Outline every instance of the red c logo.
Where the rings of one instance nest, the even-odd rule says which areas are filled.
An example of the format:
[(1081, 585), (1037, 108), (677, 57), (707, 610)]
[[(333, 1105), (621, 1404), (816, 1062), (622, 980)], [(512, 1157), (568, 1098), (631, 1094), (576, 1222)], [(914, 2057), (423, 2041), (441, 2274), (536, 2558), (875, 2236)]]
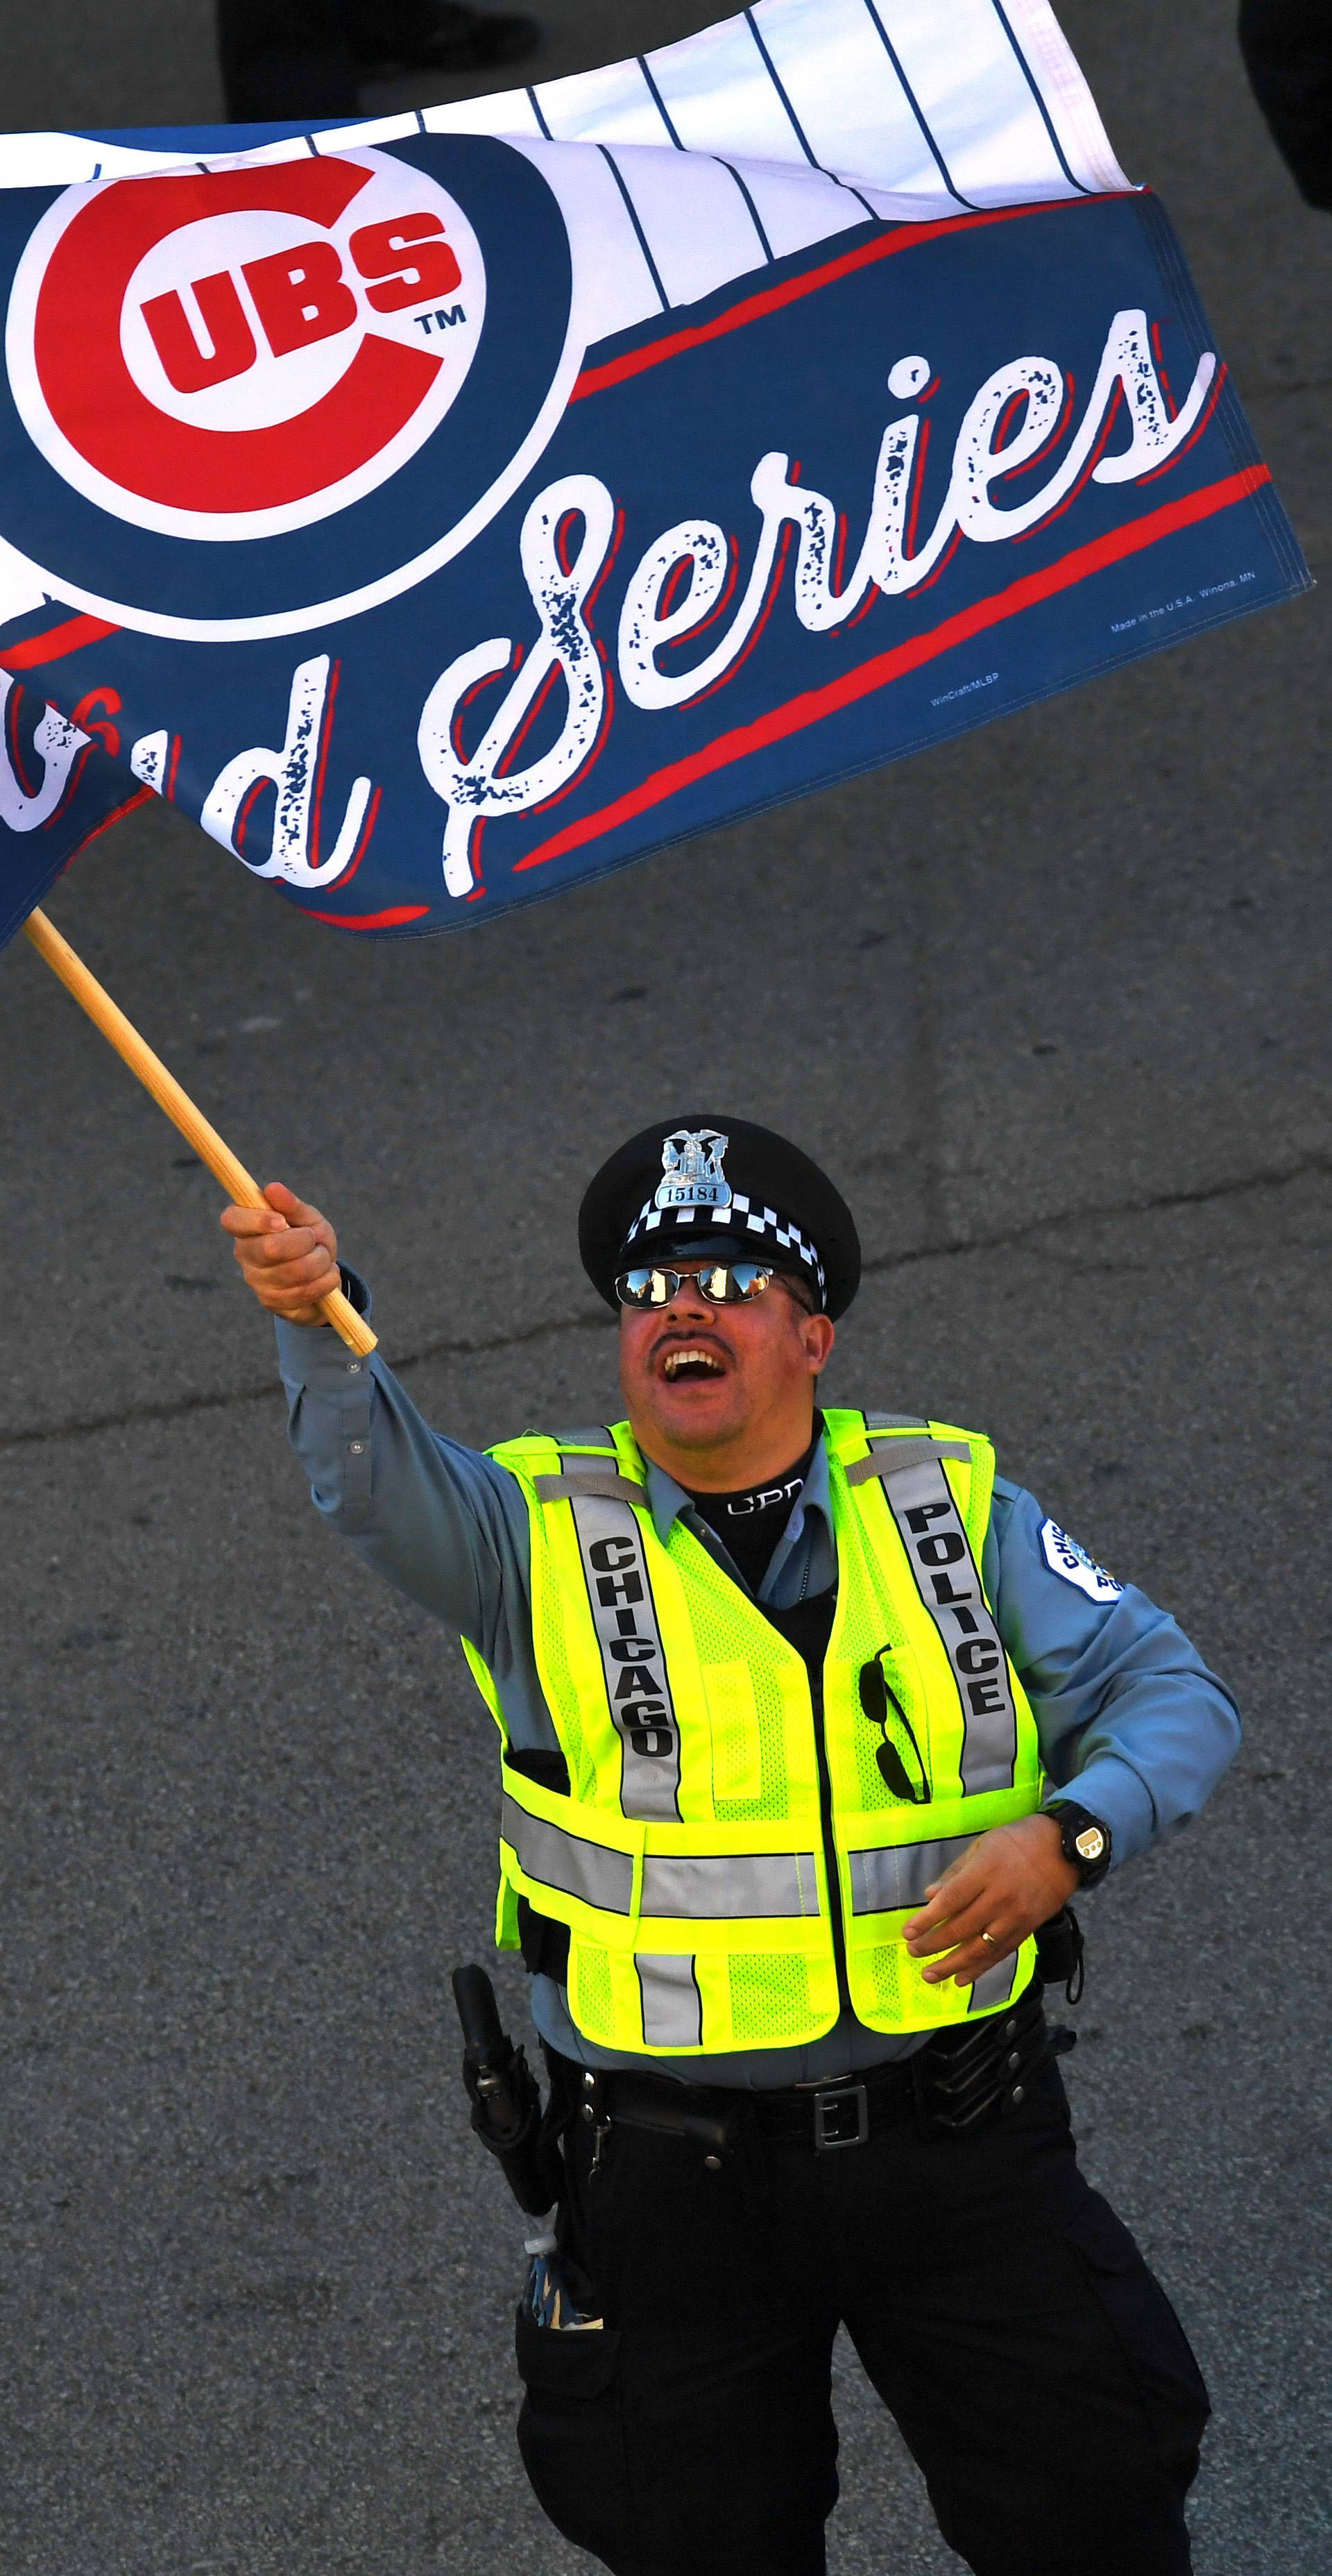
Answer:
[[(227, 214), (276, 211), (332, 227), (374, 174), (360, 162), (328, 159), (225, 172), (135, 179), (102, 189), (74, 215), (55, 244), (37, 296), (33, 333), (34, 368), (53, 422), (71, 448), (108, 482), (159, 506), (211, 515), (271, 510), (304, 501), (358, 472), (406, 428), (440, 373), (442, 357), (367, 328), (339, 381), (295, 417), (262, 426), (219, 430), (181, 420), (152, 403), (131, 374), (121, 342), (126, 291), (140, 262), (162, 239), (186, 226)], [(334, 245), (326, 239), (244, 263), (242, 269), (274, 357), (297, 351), (348, 327), (359, 311)], [(229, 271), (198, 280), (194, 290), (213, 351), (201, 351), (177, 293), (153, 297), (144, 307), (144, 319), (169, 383), (186, 395), (243, 375), (255, 356), (254, 334)], [(351, 245), (361, 276), (389, 281), (369, 287), (366, 300), (385, 315), (449, 292), (460, 271), (437, 218), (412, 216), (361, 227)]]

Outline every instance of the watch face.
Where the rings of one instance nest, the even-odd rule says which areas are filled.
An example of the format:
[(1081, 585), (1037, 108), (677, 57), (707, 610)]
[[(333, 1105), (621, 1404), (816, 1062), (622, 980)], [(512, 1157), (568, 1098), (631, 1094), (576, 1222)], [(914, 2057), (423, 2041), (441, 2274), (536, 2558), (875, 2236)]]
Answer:
[(1084, 1862), (1093, 1863), (1102, 1858), (1106, 1845), (1106, 1836), (1098, 1825), (1089, 1825), (1078, 1832), (1074, 1838), (1075, 1849)]

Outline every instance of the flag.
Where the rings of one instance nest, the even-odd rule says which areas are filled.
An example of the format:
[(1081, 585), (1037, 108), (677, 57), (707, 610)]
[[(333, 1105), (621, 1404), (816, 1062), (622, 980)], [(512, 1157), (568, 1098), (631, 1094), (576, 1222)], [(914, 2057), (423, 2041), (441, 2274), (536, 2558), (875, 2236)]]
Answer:
[(0, 936), (13, 930), (74, 850), (139, 797), (166, 796), (247, 869), (321, 922), (380, 936), (448, 930), (596, 876), (667, 843), (922, 748), (1304, 587), (1309, 579), (1159, 201), (1124, 177), (1047, 0), (766, 0), (686, 41), (577, 78), (343, 127), (17, 136), (0, 141), (0, 296), (7, 316), (0, 414)]

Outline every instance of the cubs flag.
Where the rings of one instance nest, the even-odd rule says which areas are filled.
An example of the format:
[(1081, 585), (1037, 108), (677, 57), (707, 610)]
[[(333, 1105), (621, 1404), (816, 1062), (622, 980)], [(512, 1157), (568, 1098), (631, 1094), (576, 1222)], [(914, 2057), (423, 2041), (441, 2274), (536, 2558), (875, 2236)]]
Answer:
[(135, 801), (159, 794), (314, 918), (357, 932), (399, 935), (452, 928), (615, 868), (659, 845), (932, 743), (1305, 586), (1305, 569), (1158, 201), (1125, 178), (1046, 0), (767, 0), (689, 40), (585, 76), (349, 127), (27, 135), (0, 140), (0, 694), (0, 937), (12, 932), (73, 852)]

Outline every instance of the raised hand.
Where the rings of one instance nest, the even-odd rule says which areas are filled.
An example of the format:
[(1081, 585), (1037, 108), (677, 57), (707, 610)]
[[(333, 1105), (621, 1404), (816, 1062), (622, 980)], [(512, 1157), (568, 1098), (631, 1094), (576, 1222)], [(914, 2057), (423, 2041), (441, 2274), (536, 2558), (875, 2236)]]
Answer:
[(265, 1186), (266, 1209), (231, 1204), (222, 1211), (219, 1223), (233, 1238), (234, 1254), (246, 1282), (264, 1307), (292, 1322), (315, 1325), (325, 1322), (317, 1302), (341, 1284), (335, 1230), (316, 1208), (301, 1201), (285, 1185), (274, 1182)]

